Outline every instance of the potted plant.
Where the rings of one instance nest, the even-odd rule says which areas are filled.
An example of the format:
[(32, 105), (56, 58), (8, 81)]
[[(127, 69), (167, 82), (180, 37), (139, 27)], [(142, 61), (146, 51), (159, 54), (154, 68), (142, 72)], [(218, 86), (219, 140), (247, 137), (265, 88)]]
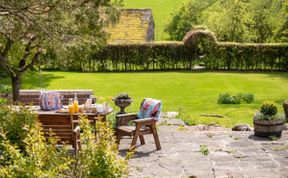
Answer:
[(134, 100), (126, 93), (121, 93), (119, 94), (115, 97), (112, 99), (119, 108), (120, 106), (120, 112), (116, 113), (119, 114), (126, 114), (125, 109), (127, 107), (131, 105), (131, 102)]
[(281, 137), (282, 131), (284, 127), (285, 117), (285, 116), (281, 114), (277, 114), (278, 112), (276, 104), (273, 102), (264, 102), (260, 108), (260, 112), (259, 110), (255, 115), (253, 120), (254, 126), (254, 132), (256, 136), (265, 137), (274, 136)]

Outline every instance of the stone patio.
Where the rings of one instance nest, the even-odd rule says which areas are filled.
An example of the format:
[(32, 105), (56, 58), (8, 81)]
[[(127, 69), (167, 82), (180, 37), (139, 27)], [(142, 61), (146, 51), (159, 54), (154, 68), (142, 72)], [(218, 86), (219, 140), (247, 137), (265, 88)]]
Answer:
[[(218, 177), (222, 178), (227, 177), (254, 177), (265, 178), (288, 177), (288, 131), (283, 132), (281, 139), (275, 140), (265, 139), (254, 136), (253, 132), (236, 132), (216, 126), (183, 126), (180, 122), (179, 124), (159, 125), (159, 135), (162, 149), (157, 152), (152, 136), (146, 135), (146, 145), (137, 147), (133, 157), (129, 160), (130, 172), (129, 177), (135, 177), (139, 178), (143, 177), (178, 177), (194, 177), (201, 178)], [(124, 156), (131, 142), (131, 139), (122, 139), (120, 146), (120, 153)], [(203, 155), (205, 150), (200, 151), (200, 145), (207, 148), (209, 152), (207, 156)]]

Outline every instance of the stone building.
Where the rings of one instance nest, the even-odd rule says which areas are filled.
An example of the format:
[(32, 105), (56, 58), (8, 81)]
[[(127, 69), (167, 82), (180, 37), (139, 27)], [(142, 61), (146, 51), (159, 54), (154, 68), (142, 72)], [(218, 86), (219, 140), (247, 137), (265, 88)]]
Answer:
[(154, 41), (154, 21), (151, 9), (122, 9), (121, 14), (119, 18), (119, 22), (117, 24), (111, 25), (108, 29), (109, 34), (110, 32), (110, 37), (108, 41), (108, 43), (130, 43), (145, 42)]

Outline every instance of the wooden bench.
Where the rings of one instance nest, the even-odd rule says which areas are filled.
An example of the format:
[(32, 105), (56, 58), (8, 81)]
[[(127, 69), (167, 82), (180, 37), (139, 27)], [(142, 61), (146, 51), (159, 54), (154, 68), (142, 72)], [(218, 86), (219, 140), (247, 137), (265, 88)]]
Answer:
[[(88, 98), (93, 95), (93, 90), (52, 90), (60, 92), (61, 96), (63, 97), (62, 102), (63, 105), (68, 105), (68, 98), (74, 98), (76, 92), (79, 104), (84, 104)], [(42, 90), (20, 90), (20, 102), (24, 103), (26, 105), (39, 105), (39, 97)], [(95, 98), (91, 98), (95, 100), (93, 101), (96, 102), (96, 100)]]

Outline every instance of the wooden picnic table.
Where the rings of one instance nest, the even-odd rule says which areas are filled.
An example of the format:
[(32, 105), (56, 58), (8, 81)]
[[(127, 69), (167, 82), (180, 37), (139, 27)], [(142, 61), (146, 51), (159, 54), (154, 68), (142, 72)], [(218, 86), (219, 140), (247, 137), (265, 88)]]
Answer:
[(90, 113), (75, 113), (71, 115), (69, 112), (64, 112), (50, 111), (46, 111), (39, 109), (33, 111), (38, 115), (38, 118), (41, 124), (43, 122), (47, 123), (47, 122), (52, 124), (57, 125), (57, 122), (63, 122), (58, 120), (62, 118), (64, 119), (67, 118), (71, 118), (72, 115), (73, 119), (74, 126), (77, 126), (79, 123), (79, 117), (81, 114), (86, 115), (90, 123), (96, 123), (97, 119), (97, 118), (101, 117), (102, 121), (106, 121), (106, 116), (112, 113), (113, 111), (112, 107), (109, 106), (107, 110), (102, 112)]
[[(79, 120), (79, 116), (82, 114), (87, 116), (90, 124), (93, 125), (95, 135), (97, 132), (96, 127), (96, 123), (101, 116), (102, 121), (106, 121), (106, 116), (114, 111), (109, 105), (108, 108), (102, 112), (78, 113), (71, 114), (68, 112), (64, 112), (62, 109), (61, 112), (57, 111), (47, 111), (41, 110), (39, 106), (24, 106), (33, 112), (38, 115), (38, 119), (43, 129), (44, 135), (46, 139), (50, 138), (52, 136), (56, 136), (58, 140), (57, 141), (58, 144), (71, 144), (74, 149), (74, 154), (77, 154), (78, 150), (81, 149), (80, 134)], [(16, 110), (20, 108), (19, 106), (12, 106)]]

